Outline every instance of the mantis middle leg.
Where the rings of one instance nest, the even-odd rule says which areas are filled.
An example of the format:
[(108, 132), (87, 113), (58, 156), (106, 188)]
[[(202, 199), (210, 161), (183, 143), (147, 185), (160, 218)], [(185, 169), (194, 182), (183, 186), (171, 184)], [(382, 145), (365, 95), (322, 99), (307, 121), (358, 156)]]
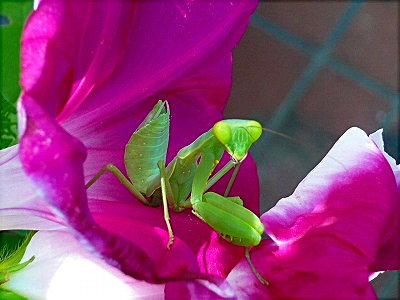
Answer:
[(114, 174), (125, 187), (133, 194), (143, 203), (151, 207), (151, 203), (138, 191), (126, 177), (115, 165), (111, 164), (108, 164), (102, 168), (86, 185), (86, 189), (88, 189), (94, 183), (107, 171), (109, 171)]
[[(174, 237), (173, 232), (169, 221), (168, 202), (173, 204), (173, 196), (171, 188), (165, 170), (164, 162), (159, 160), (158, 165), (160, 172), (162, 197), (164, 209), (164, 217), (167, 227), (169, 235), (169, 240), (167, 246), (168, 250), (173, 243)], [(151, 206), (150, 202), (138, 191), (126, 177), (115, 165), (111, 164), (107, 164), (86, 184), (86, 188), (88, 188), (92, 185), (107, 171), (109, 171), (116, 176), (123, 185), (143, 203), (149, 206)]]

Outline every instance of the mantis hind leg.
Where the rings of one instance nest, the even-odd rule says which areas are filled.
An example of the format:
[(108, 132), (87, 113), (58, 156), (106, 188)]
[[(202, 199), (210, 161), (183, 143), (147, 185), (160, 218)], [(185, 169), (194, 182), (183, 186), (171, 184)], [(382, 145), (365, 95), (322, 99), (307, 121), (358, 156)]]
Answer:
[(168, 231), (169, 235), (169, 239), (167, 244), (167, 248), (170, 249), (174, 241), (174, 236), (170, 222), (169, 211), (168, 212), (169, 203), (173, 203), (174, 202), (172, 190), (169, 181), (168, 177), (166, 173), (164, 161), (159, 161), (158, 164), (157, 164), (160, 170), (160, 175), (162, 198), (164, 214), (164, 218)]
[(149, 206), (151, 206), (151, 204), (132, 184), (125, 176), (115, 165), (111, 164), (108, 164), (102, 168), (86, 185), (87, 190), (91, 185), (92, 185), (107, 171), (109, 171), (114, 174), (125, 187), (133, 194), (143, 203)]
[(249, 265), (251, 270), (258, 280), (264, 285), (268, 286), (269, 284), (269, 282), (263, 278), (261, 274), (259, 272), (254, 265), (251, 260), (249, 251), (249, 247), (246, 247), (245, 250), (245, 256), (247, 261)]

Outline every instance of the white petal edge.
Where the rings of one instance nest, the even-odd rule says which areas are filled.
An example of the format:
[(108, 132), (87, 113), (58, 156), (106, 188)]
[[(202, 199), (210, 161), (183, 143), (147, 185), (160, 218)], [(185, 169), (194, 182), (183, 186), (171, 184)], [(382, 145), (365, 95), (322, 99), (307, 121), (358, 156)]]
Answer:
[(100, 259), (87, 252), (74, 238), (71, 234), (65, 231), (43, 231), (35, 234), (28, 246), (22, 261), (26, 261), (34, 255), (36, 259), (25, 268), (13, 274), (8, 282), (2, 286), (32, 300), (39, 299), (56, 300), (85, 299), (116, 299), (120, 300), (129, 299), (164, 299), (164, 284), (157, 285), (135, 280), (109, 265)]

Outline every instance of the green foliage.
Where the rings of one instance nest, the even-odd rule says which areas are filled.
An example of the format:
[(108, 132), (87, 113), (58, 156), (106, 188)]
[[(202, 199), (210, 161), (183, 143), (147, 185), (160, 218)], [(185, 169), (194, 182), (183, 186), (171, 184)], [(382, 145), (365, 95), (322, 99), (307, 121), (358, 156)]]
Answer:
[(23, 242), (30, 231), (24, 230), (8, 230), (4, 231), (0, 231), (0, 244), (1, 245), (0, 252), (0, 261), (9, 254), (6, 253), (14, 251), (12, 250), (16, 248)]
[(9, 251), (2, 250), (2, 254), (5, 255), (0, 258), (0, 273), (4, 271), (4, 270), (8, 270), (11, 269), (16, 271), (15, 266), (19, 264), (31, 239), (36, 232), (37, 231), (30, 231), (25, 237), (20, 245), (18, 246), (13, 250), (7, 250)]
[[(20, 65), (20, 43), (23, 27), (27, 18), (33, 7), (33, 0), (1, 0), (0, 5), (0, 150), (18, 143), (17, 134), (17, 120), (16, 103), (21, 90), (19, 83)], [(25, 262), (19, 264), (24, 254), (27, 246), (34, 232), (24, 231), (5, 231), (0, 233), (0, 244), (2, 248), (0, 250), (0, 282), (7, 281), (11, 273), (22, 269), (34, 259), (33, 257)], [(0, 299), (9, 300), (25, 300), (26, 298), (13, 292), (0, 287)]]
[(0, 259), (0, 285), (8, 281), (12, 273), (16, 272), (24, 268), (31, 263), (35, 259), (32, 257), (27, 261), (20, 263), (25, 253), (27, 247), (31, 239), (35, 233), (35, 231), (31, 231), (25, 238), (21, 244), (15, 249), (10, 251), (11, 250), (5, 251), (3, 249), (2, 254), (5, 256)]
[(26, 300), (28, 299), (11, 291), (3, 289), (0, 286), (0, 299), (5, 300)]
[(26, 19), (33, 8), (33, 0), (1, 0), (0, 5), (0, 14), (1, 18), (0, 27), (0, 123), (0, 149), (5, 148), (17, 143), (17, 126), (16, 103), (21, 89), (19, 85), (20, 63), (20, 41), (23, 28)]

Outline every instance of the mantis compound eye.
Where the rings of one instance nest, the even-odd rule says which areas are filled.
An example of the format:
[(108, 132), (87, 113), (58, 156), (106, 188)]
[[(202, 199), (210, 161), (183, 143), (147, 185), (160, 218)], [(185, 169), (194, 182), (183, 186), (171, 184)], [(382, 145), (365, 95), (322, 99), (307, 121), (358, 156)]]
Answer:
[(213, 132), (216, 137), (223, 145), (228, 145), (231, 140), (232, 134), (231, 125), (225, 121), (220, 121), (216, 123), (213, 128)]
[(262, 133), (262, 127), (260, 123), (256, 121), (252, 120), (250, 120), (247, 125), (246, 128), (247, 133), (248, 131), (249, 136), (253, 143), (259, 139)]

